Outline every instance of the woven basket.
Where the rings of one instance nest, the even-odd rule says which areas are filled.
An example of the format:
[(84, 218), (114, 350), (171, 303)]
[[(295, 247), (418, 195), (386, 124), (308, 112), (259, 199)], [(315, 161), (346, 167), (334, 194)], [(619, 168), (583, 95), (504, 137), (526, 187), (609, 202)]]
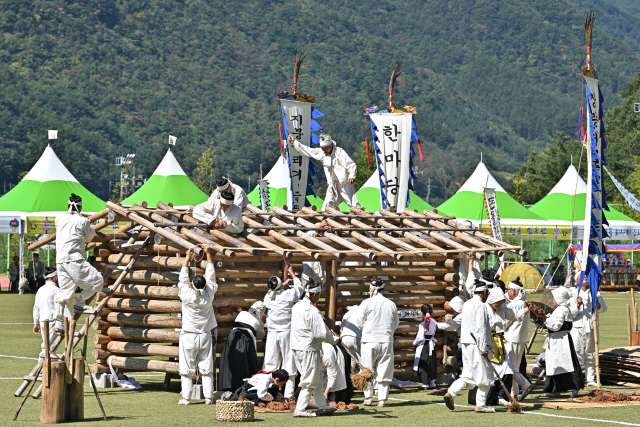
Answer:
[(218, 400), (216, 403), (216, 416), (219, 421), (233, 422), (252, 421), (254, 420), (254, 403), (250, 401), (228, 401)]

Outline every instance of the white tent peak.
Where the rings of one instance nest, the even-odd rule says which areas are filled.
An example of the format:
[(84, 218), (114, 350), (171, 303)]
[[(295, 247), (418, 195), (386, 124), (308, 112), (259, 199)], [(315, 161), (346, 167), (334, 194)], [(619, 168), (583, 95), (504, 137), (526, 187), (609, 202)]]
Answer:
[[(283, 156), (279, 156), (277, 160), (271, 170), (265, 175), (263, 179), (267, 180), (268, 186), (274, 188), (289, 188), (289, 172), (288, 168), (287, 161)], [(255, 188), (259, 188), (258, 184)]]
[(459, 192), (465, 191), (477, 193), (484, 193), (484, 188), (494, 188), (496, 192), (505, 192), (504, 188), (498, 183), (488, 170), (486, 166), (483, 162), (480, 162), (473, 173), (458, 191)]
[(578, 172), (575, 167), (571, 164), (561, 179), (553, 188), (548, 194), (558, 193), (570, 195), (585, 194), (587, 191), (587, 186), (584, 180), (579, 176)]
[(36, 181), (40, 182), (55, 181), (63, 181), (78, 182), (77, 180), (69, 171), (60, 160), (49, 144), (45, 149), (43, 154), (23, 179), (25, 181)]
[(180, 175), (186, 175), (186, 174), (177, 161), (177, 160), (169, 148), (163, 159), (154, 172), (153, 175), (165, 176)]

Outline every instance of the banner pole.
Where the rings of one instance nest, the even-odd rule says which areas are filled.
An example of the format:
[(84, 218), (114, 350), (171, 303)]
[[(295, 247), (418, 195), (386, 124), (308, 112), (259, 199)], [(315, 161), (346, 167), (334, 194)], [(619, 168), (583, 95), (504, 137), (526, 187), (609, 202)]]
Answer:
[(598, 388), (601, 388), (600, 370), (599, 351), (599, 337), (598, 330), (599, 322), (598, 309), (596, 308), (594, 315), (595, 316), (594, 321), (594, 330), (595, 352), (595, 366), (597, 385)]

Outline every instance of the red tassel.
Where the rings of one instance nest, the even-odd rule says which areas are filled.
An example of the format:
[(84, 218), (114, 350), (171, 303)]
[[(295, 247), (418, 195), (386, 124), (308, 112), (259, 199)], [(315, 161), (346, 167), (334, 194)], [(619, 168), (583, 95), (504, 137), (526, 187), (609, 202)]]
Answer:
[(282, 134), (282, 126), (280, 123), (279, 126), (280, 140), (281, 146), (280, 151), (284, 151), (283, 137)]
[(421, 161), (424, 161), (424, 157), (422, 149), (420, 140), (418, 138), (418, 146), (420, 158)]
[(368, 137), (365, 138), (366, 147), (368, 162), (370, 165), (371, 161), (371, 160), (369, 148)]

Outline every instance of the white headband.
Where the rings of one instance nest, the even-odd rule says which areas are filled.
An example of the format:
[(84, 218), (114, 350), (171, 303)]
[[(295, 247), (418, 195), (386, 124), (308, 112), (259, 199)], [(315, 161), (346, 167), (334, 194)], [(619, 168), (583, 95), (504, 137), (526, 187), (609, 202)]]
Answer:
[(57, 271), (55, 270), (53, 271), (47, 275), (46, 274), (45, 279), (53, 278), (54, 277), (58, 275)]
[(333, 141), (329, 135), (321, 135), (320, 138), (320, 147), (327, 147), (333, 144), (334, 141)]
[(227, 206), (233, 204), (233, 200), (229, 200), (222, 198), (220, 199), (222, 204), (227, 205)]
[(475, 286), (474, 293), (482, 292), (488, 290), (488, 288), (486, 284), (483, 284), (479, 286)]
[(221, 192), (225, 190), (230, 187), (230, 183), (227, 179), (227, 182), (222, 186), (218, 186), (217, 189)]
[(517, 283), (515, 282), (510, 282), (508, 286), (509, 289), (520, 290), (521, 290), (523, 289), (524, 288)]
[(79, 202), (69, 201), (69, 207), (68, 212), (70, 212), (74, 211), (78, 212), (81, 210), (79, 209), (82, 205), (82, 203), (81, 201)]

